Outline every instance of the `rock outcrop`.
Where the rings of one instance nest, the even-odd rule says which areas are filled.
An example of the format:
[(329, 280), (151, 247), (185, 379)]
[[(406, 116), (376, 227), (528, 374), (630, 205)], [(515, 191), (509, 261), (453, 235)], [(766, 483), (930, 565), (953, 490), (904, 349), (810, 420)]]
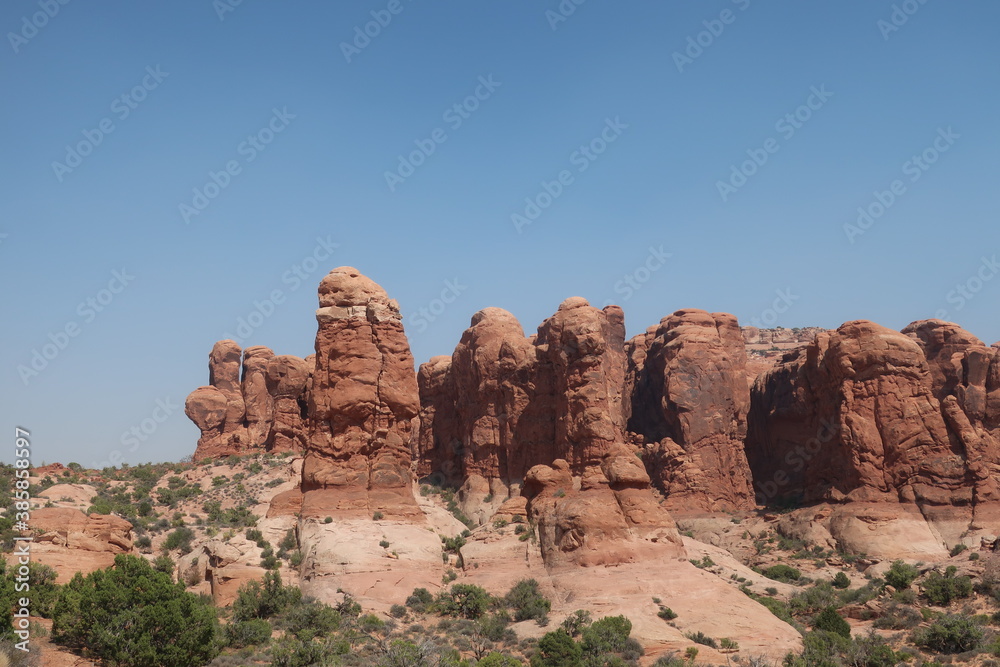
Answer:
[(411, 515), (417, 512), (411, 489), (412, 482), (410, 441), (419, 409), (416, 374), (397, 303), (390, 299), (381, 287), (349, 266), (332, 270), (320, 283), (315, 365), (307, 411), (308, 436), (302, 478), (304, 516), (339, 513), (371, 516), (375, 512), (393, 515)]
[(58, 574), (57, 583), (65, 583), (77, 572), (87, 573), (100, 569), (110, 567), (117, 553), (129, 553), (133, 551), (132, 526), (127, 520), (114, 515), (86, 514), (78, 509), (60, 508), (40, 508), (33, 511), (31, 517), (31, 527), (36, 535), (31, 551), (33, 560), (54, 568)]
[[(616, 305), (599, 310), (580, 297), (564, 300), (555, 315), (541, 324), (536, 337), (525, 338), (519, 322), (506, 311), (492, 308), (476, 313), (450, 360), (438, 356), (419, 370), (422, 402), (420, 444), (421, 471), (433, 480), (461, 480), (460, 497), (468, 514), (486, 517), (508, 499), (523, 494), (528, 500), (528, 511), (539, 527), (539, 538), (546, 564), (552, 567), (569, 561), (589, 564), (620, 562), (635, 557), (639, 544), (659, 543), (675, 554), (683, 552), (672, 520), (653, 498), (642, 462), (625, 442), (623, 404), (626, 366), (623, 313)], [(494, 506), (483, 508), (483, 499), (492, 497)]]
[(713, 511), (751, 509), (754, 505), (750, 482), (750, 471), (743, 450), (750, 393), (746, 385), (746, 357), (742, 334), (734, 316), (686, 308), (663, 319), (658, 327), (632, 339), (628, 344), (629, 369), (628, 390), (630, 395), (628, 429), (647, 445), (644, 454), (654, 482), (666, 495), (668, 507), (673, 511)]
[(306, 441), (307, 391), (311, 377), (314, 360), (313, 354), (303, 359), (290, 355), (280, 355), (268, 360), (265, 372), (267, 392), (273, 400), (273, 421), (269, 442), (271, 450), (275, 452), (296, 452), (304, 450)]
[(301, 414), (310, 372), (309, 364), (300, 358), (288, 356), (278, 357), (267, 347), (255, 346), (242, 350), (234, 340), (216, 342), (209, 359), (209, 385), (197, 388), (187, 397), (184, 413), (199, 427), (201, 434), (194, 458), (201, 459), (244, 454), (255, 451), (301, 451), (305, 438), (305, 427)]
[(961, 448), (950, 438), (938, 399), (934, 395), (930, 369), (921, 347), (909, 336), (863, 320), (846, 323), (831, 334), (820, 334), (812, 344), (757, 380), (754, 389), (747, 452), (761, 500), (780, 498), (805, 503), (824, 501), (901, 501), (935, 505), (967, 505), (973, 500)]
[(862, 543), (872, 526), (883, 524), (882, 535), (891, 532), (893, 523), (907, 522), (910, 534), (925, 533), (924, 543), (937, 544), (939, 550), (996, 519), (998, 495), (996, 483), (1000, 453), (990, 415), (991, 375), (996, 353), (956, 325), (933, 320), (914, 323), (899, 333), (867, 321), (847, 322), (834, 332), (820, 334), (812, 344), (788, 355), (776, 368), (760, 377), (754, 387), (746, 450), (760, 504), (778, 501), (805, 505), (828, 502), (848, 506), (830, 511), (827, 526), (840, 542)]

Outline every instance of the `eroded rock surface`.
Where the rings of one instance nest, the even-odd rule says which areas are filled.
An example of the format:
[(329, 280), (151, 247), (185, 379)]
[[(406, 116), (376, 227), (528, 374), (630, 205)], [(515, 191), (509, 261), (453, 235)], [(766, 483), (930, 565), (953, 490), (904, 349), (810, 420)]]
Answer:
[(396, 515), (415, 514), (412, 485), (410, 438), (419, 409), (416, 375), (398, 306), (381, 287), (349, 266), (332, 270), (320, 283), (315, 365), (307, 411), (308, 436), (302, 481), (304, 516), (341, 512), (372, 516), (375, 511)]
[(632, 339), (628, 344), (630, 402), (628, 429), (646, 442), (647, 463), (655, 484), (665, 492), (669, 509), (684, 511), (715, 511), (752, 508), (754, 504), (750, 483), (750, 472), (743, 449), (750, 392), (746, 385), (746, 358), (743, 335), (734, 316), (686, 308), (663, 319), (658, 327)]
[(305, 428), (302, 411), (311, 370), (309, 363), (297, 357), (287, 356), (278, 357), (267, 347), (255, 346), (242, 350), (235, 341), (226, 340), (215, 343), (209, 359), (209, 385), (197, 388), (188, 396), (185, 405), (185, 413), (199, 428), (201, 433), (194, 459), (216, 458), (259, 451), (301, 451), (305, 440)]

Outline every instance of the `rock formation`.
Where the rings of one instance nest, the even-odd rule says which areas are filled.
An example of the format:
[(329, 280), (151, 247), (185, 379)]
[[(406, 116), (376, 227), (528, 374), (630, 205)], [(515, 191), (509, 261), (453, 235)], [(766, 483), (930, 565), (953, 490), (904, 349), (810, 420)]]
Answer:
[[(305, 438), (305, 427), (301, 416), (310, 370), (309, 364), (300, 358), (288, 356), (278, 357), (266, 346), (254, 346), (243, 350), (232, 339), (216, 342), (209, 357), (209, 385), (195, 389), (186, 399), (185, 412), (201, 431), (194, 459), (214, 458), (257, 451), (301, 451)], [(267, 376), (273, 365), (272, 380)]]
[[(757, 380), (754, 387), (753, 406), (747, 452), (759, 492), (805, 503), (824, 501), (903, 501), (933, 504), (968, 504), (971, 496), (961, 449), (951, 441), (938, 400), (934, 395), (930, 370), (922, 349), (911, 337), (866, 321), (847, 322), (831, 334), (820, 334), (812, 344)], [(770, 480), (778, 487), (772, 495), (763, 487)]]
[(628, 429), (646, 443), (647, 465), (655, 482), (666, 494), (668, 507), (674, 511), (751, 509), (754, 505), (750, 484), (750, 471), (743, 451), (749, 398), (746, 382), (746, 358), (743, 337), (734, 316), (687, 308), (661, 320), (660, 326), (629, 341), (629, 381), (630, 401)]
[(403, 515), (417, 512), (411, 489), (412, 476), (410, 442), (419, 406), (413, 360), (403, 328), (398, 306), (378, 285), (349, 266), (332, 270), (320, 283), (315, 365), (307, 411), (308, 436), (303, 472), (303, 514), (342, 512), (371, 515), (376, 511)]
[(420, 368), (422, 400), (420, 445), (421, 471), (433, 479), (461, 482), (464, 507), (474, 516), (483, 510), (482, 499), (492, 497), (496, 509), (508, 498), (522, 493), (528, 498), (528, 511), (537, 524), (546, 564), (616, 562), (633, 557), (637, 542), (672, 545), (672, 554), (683, 552), (672, 520), (653, 498), (642, 462), (625, 442), (622, 394), (625, 382), (624, 324), (622, 310), (614, 305), (599, 311), (577, 296), (563, 302), (554, 316), (542, 323), (535, 338), (525, 338), (519, 322), (506, 311), (492, 308), (476, 313), (450, 360), (439, 356)]
[(867, 321), (848, 322), (832, 333), (821, 334), (805, 349), (788, 354), (776, 368), (760, 377), (754, 385), (746, 449), (760, 503), (788, 502), (805, 505), (828, 502), (849, 505), (833, 511), (827, 523), (837, 540), (857, 548), (868, 540), (868, 553), (877, 553), (871, 542), (870, 528), (882, 524), (881, 535), (890, 534), (893, 524), (907, 523), (911, 546), (923, 541), (922, 554), (957, 542), (969, 530), (983, 529), (997, 517), (999, 452), (989, 398), (998, 386), (990, 381), (996, 353), (956, 325), (933, 320), (914, 323), (899, 333)]
[(271, 450), (277, 452), (291, 451), (304, 451), (306, 439), (307, 391), (315, 356), (311, 355), (305, 359), (289, 355), (280, 355), (268, 360), (265, 372), (267, 392), (273, 399), (273, 422), (270, 439)]
[(66, 508), (38, 508), (33, 511), (31, 517), (31, 528), (37, 534), (31, 550), (33, 560), (54, 568), (58, 574), (57, 583), (66, 583), (75, 572), (89, 573), (95, 570), (110, 567), (116, 554), (133, 552), (132, 525), (126, 520), (115, 515), (85, 514), (81, 510)]
[[(398, 306), (380, 286), (348, 266), (329, 273), (320, 284), (315, 355), (305, 360), (220, 340), (210, 354), (210, 384), (191, 393), (185, 410), (202, 431), (197, 458), (263, 450), (305, 452), (300, 490), (285, 492), (274, 516), (369, 518), (379, 513), (411, 522), (421, 515), (411, 489), (414, 478), (457, 489), (457, 505), (479, 525), (517, 504), (538, 525), (545, 565), (615, 561), (642, 544), (679, 545), (668, 510), (695, 521), (696, 514), (750, 510), (759, 505), (796, 504), (814, 508), (785, 522), (788, 532), (808, 532), (824, 543), (863, 544), (872, 525), (887, 533), (914, 530), (913, 548), (923, 554), (1000, 520), (1000, 346), (989, 347), (956, 325), (938, 320), (919, 321), (897, 332), (866, 321), (847, 322), (835, 331), (741, 329), (734, 316), (684, 308), (626, 343), (623, 312), (616, 305), (597, 310), (580, 297), (569, 298), (529, 337), (511, 313), (494, 307), (476, 312), (451, 356), (435, 356), (415, 373)], [(748, 364), (747, 351), (762, 352), (768, 355)], [(651, 492), (651, 485), (663, 493), (662, 507)]]

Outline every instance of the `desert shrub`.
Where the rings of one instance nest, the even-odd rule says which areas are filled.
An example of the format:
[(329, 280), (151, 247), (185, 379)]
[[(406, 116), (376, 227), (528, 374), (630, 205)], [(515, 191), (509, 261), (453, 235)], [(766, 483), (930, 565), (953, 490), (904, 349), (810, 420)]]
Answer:
[(272, 629), (270, 623), (262, 619), (251, 619), (230, 623), (226, 628), (226, 636), (228, 645), (234, 648), (242, 648), (250, 646), (257, 646), (267, 642), (271, 639)]
[(57, 572), (49, 566), (33, 561), (28, 562), (28, 581), (31, 587), (25, 590), (23, 576), (19, 582), (18, 565), (9, 564), (4, 559), (0, 559), (0, 638), (13, 636), (13, 631), (11, 610), (16, 606), (14, 602), (27, 597), (32, 616), (51, 618), (61, 588), (55, 584)]
[(182, 527), (174, 530), (168, 535), (163, 545), (166, 550), (180, 550), (183, 555), (191, 552), (192, 548), (192, 542), (195, 536), (193, 531), (190, 528)]
[(405, 601), (406, 606), (419, 613), (426, 611), (428, 607), (433, 601), (433, 595), (425, 588), (416, 588)]
[(152, 564), (153, 568), (157, 571), (172, 577), (175, 569), (175, 564), (172, 558), (167, 554), (162, 554), (154, 560)]
[(958, 555), (968, 549), (967, 545), (961, 543), (957, 543), (950, 551), (950, 556), (954, 557)]
[(341, 615), (352, 618), (356, 618), (360, 616), (362, 609), (360, 604), (356, 602), (350, 594), (344, 593), (341, 601), (336, 605), (334, 607)]
[(583, 651), (581, 646), (562, 628), (545, 635), (539, 640), (536, 653), (532, 656), (530, 661), (531, 667), (579, 667)]
[(797, 569), (784, 564), (777, 564), (766, 569), (761, 573), (766, 577), (780, 582), (791, 583), (799, 580), (801, 576), (801, 572)]
[(606, 617), (599, 619), (583, 630), (582, 635), (582, 648), (584, 652), (591, 655), (604, 653), (621, 651), (630, 635), (633, 624), (624, 616)]
[(255, 619), (266, 619), (274, 617), (301, 599), (301, 591), (296, 586), (283, 586), (279, 573), (271, 571), (265, 574), (260, 581), (251, 581), (240, 587), (237, 597), (233, 604), (233, 620), (238, 621)]
[(84, 577), (78, 574), (61, 589), (53, 613), (53, 641), (101, 660), (106, 664), (124, 667), (186, 667), (208, 664), (218, 652), (220, 632), (214, 610), (203, 598), (185, 591), (165, 574), (155, 571), (146, 560), (138, 557), (121, 554), (116, 556), (113, 568), (95, 571)]
[(393, 604), (390, 608), (390, 615), (394, 618), (402, 618), (406, 616), (408, 612), (406, 606), (398, 604)]
[(284, 638), (275, 644), (270, 651), (271, 664), (276, 667), (307, 667), (311, 665), (318, 664), (325, 658), (327, 651), (325, 645), (311, 641), (304, 641), (293, 638)]
[(803, 651), (800, 655), (788, 654), (783, 663), (784, 667), (838, 667), (844, 663), (839, 657), (850, 650), (852, 644), (850, 640), (836, 633), (819, 630), (806, 633), (803, 637)]
[(522, 667), (523, 663), (518, 659), (508, 655), (493, 651), (479, 660), (476, 667)]
[(309, 640), (315, 637), (324, 637), (341, 627), (342, 615), (333, 607), (312, 599), (302, 600), (300, 599), (290, 605), (280, 618), (279, 627), (294, 635), (301, 640)]
[(500, 642), (510, 637), (512, 633), (508, 634), (508, 626), (511, 620), (510, 616), (505, 612), (501, 612), (484, 616), (478, 620), (475, 629), (477, 635), (493, 642)]
[(515, 621), (534, 620), (540, 620), (546, 617), (551, 608), (551, 602), (539, 592), (538, 582), (532, 578), (520, 581), (511, 588), (504, 598), (504, 602), (514, 610), (514, 617)]
[(839, 615), (835, 608), (831, 606), (826, 608), (815, 617), (813, 621), (813, 625), (814, 629), (835, 633), (846, 638), (850, 638), (851, 630), (849, 625), (845, 619)]
[(843, 589), (847, 589), (850, 585), (850, 578), (842, 571), (837, 573), (837, 574), (832, 581), (833, 588)]
[(894, 651), (883, 637), (873, 632), (858, 638), (848, 647), (845, 656), (847, 664), (858, 667), (894, 667), (901, 662), (906, 662), (909, 656)]
[(822, 581), (815, 585), (792, 596), (789, 601), (789, 607), (794, 614), (814, 613), (831, 606), (838, 607), (842, 601), (830, 582)]
[(728, 637), (726, 638), (721, 638), (719, 641), (719, 649), (722, 651), (735, 651), (739, 650), (739, 644), (735, 641)]
[(257, 525), (257, 517), (246, 507), (236, 507), (223, 510), (220, 501), (208, 501), (202, 504), (202, 510), (206, 513), (206, 519), (208, 523), (224, 527), (236, 528), (249, 527), (253, 527)]
[(659, 618), (669, 621), (677, 618), (677, 613), (670, 608), (665, 606), (661, 606), (657, 614)]
[(289, 552), (295, 549), (298, 545), (294, 528), (289, 528), (284, 537), (279, 544), (279, 549), (281, 549)]
[(936, 572), (932, 572), (922, 584), (921, 586), (924, 597), (933, 604), (943, 606), (950, 604), (953, 600), (968, 597), (972, 592), (972, 584), (969, 576), (955, 576), (956, 568), (950, 565), (943, 576)]
[(703, 632), (699, 631), (694, 633), (685, 633), (685, 637), (694, 642), (700, 644), (711, 647), (712, 649), (719, 648), (717, 642), (712, 638), (706, 635)]
[(922, 620), (921, 614), (916, 610), (910, 607), (896, 603), (891, 603), (886, 609), (882, 616), (876, 619), (873, 624), (875, 628), (897, 630), (911, 629), (917, 626)]
[(591, 613), (586, 610), (577, 610), (563, 620), (561, 626), (571, 637), (575, 637), (582, 633), (583, 629), (590, 625), (592, 621)]
[(904, 589), (908, 588), (919, 575), (919, 571), (914, 567), (905, 563), (901, 560), (896, 560), (891, 564), (890, 569), (886, 572), (885, 579), (886, 584), (898, 590)]
[(970, 619), (952, 615), (948, 615), (937, 619), (928, 627), (914, 632), (912, 636), (914, 643), (923, 648), (936, 652), (948, 654), (960, 653), (974, 650), (980, 647), (984, 638), (984, 632), (982, 628)]
[(441, 536), (442, 548), (445, 552), (459, 554), (461, 548), (467, 543), (465, 536), (459, 534), (458, 536), (452, 537)]
[(474, 620), (482, 616), (489, 607), (492, 599), (490, 595), (481, 587), (469, 584), (457, 584), (452, 586), (449, 592), (442, 592), (439, 596), (437, 604), (441, 612), (446, 614)]
[(357, 623), (358, 627), (362, 632), (370, 634), (373, 633), (380, 633), (387, 629), (387, 623), (374, 614), (366, 614), (366, 615), (359, 617)]

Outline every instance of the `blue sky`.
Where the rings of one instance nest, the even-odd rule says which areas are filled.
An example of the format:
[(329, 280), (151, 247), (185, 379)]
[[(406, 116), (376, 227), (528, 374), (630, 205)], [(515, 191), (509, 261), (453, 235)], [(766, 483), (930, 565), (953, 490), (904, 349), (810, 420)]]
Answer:
[[(682, 306), (732, 312), (745, 324), (832, 327), (862, 317), (895, 328), (935, 315), (960, 323), (989, 344), (1000, 339), (995, 254), (1000, 252), (996, 180), (1000, 79), (999, 4), (988, 2), (848, 0), (836, 3), (769, 3), (757, 0), (668, 3), (424, 0), (268, 3), (259, 0), (166, 2), (11, 0), (0, 7), (0, 62), (3, 206), (0, 253), (6, 319), (0, 397), (10, 440), (0, 459), (13, 459), (13, 426), (31, 430), (35, 462), (173, 461), (192, 452), (199, 432), (182, 413), (186, 393), (207, 382), (207, 355), (214, 341), (236, 333), (241, 318), (254, 322), (243, 342), (303, 356), (313, 351), (315, 287), (328, 269), (355, 265), (399, 300), (417, 363), (451, 351), (475, 311), (491, 305), (509, 309), (530, 333), (569, 295), (622, 305), (632, 335)], [(145, 422), (140, 442), (122, 436)]]

